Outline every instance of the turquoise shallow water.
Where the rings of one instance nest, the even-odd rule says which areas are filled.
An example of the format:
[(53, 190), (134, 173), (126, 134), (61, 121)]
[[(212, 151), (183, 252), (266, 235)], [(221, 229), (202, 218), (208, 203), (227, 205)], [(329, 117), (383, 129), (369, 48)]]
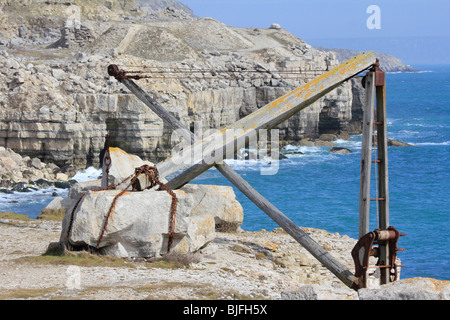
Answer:
[[(415, 145), (407, 148), (389, 147), (390, 203), (390, 224), (408, 236), (400, 238), (399, 245), (407, 250), (398, 255), (405, 266), (402, 270), (402, 278), (419, 277), (430, 277), (450, 281), (449, 258), (449, 207), (448, 200), (450, 185), (449, 163), (450, 147), (450, 66), (414, 66), (431, 72), (399, 74), (387, 74), (388, 137)], [(292, 156), (281, 161), (277, 175), (265, 176), (260, 174), (263, 164), (243, 161), (230, 161), (229, 164), (263, 195), (300, 226), (318, 228), (358, 238), (358, 209), (361, 136), (353, 136), (350, 141), (338, 141), (337, 145), (352, 149), (352, 154), (329, 154), (327, 148), (292, 146), (288, 149), (303, 151), (303, 155)], [(52, 189), (25, 194), (0, 195), (0, 210), (26, 214), (34, 219), (51, 200)], [(243, 204), (245, 216), (242, 228), (250, 231), (275, 229), (277, 225), (235, 188), (238, 200)], [(211, 169), (194, 181), (194, 183), (231, 185), (217, 170)], [(374, 203), (371, 208), (371, 230), (377, 227), (376, 208)], [(62, 196), (68, 191), (56, 190)], [(20, 203), (10, 204), (11, 199)], [(96, 175), (95, 171), (84, 174)]]

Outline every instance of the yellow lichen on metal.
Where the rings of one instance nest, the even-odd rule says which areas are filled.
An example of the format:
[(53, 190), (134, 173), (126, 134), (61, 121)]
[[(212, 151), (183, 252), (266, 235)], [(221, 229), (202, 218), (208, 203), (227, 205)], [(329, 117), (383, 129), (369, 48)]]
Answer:
[[(302, 110), (317, 100), (337, 87), (345, 81), (370, 67), (377, 61), (374, 52), (365, 52), (357, 56), (338, 66), (308, 83), (275, 100), (244, 118), (206, 138), (193, 145), (190, 149), (196, 149), (208, 144), (208, 154), (213, 154), (213, 151), (221, 149), (226, 145), (234, 141), (238, 141), (234, 147), (238, 149), (241, 148), (239, 139), (244, 136), (251, 133), (252, 130), (266, 129), (270, 129), (286, 120), (296, 113)], [(180, 159), (185, 160), (190, 156), (189, 147), (181, 153), (175, 154), (171, 159), (177, 159), (176, 164), (168, 160), (158, 164), (158, 169), (162, 177), (177, 171), (187, 166), (189, 161), (179, 161)], [(241, 132), (235, 132), (231, 138), (227, 138), (227, 130), (238, 130)], [(212, 160), (219, 162), (223, 160), (218, 158)], [(213, 141), (223, 141), (216, 144), (210, 142)], [(191, 159), (196, 162), (202, 159)], [(221, 152), (217, 154), (224, 156)], [(224, 135), (227, 139), (222, 139)]]

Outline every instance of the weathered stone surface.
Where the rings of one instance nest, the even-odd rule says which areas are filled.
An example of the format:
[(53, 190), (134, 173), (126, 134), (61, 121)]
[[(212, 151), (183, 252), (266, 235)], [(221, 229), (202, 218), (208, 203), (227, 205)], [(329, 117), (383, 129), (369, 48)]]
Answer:
[(66, 211), (66, 207), (70, 205), (67, 202), (67, 198), (65, 198), (57, 196), (43, 209), (42, 209), (40, 214), (38, 215), (37, 219), (49, 219), (49, 217), (51, 217), (56, 220), (56, 218), (62, 219), (65, 215)]
[[(27, 48), (33, 49), (37, 56), (32, 65), (18, 52), (0, 52), (0, 105), (0, 145), (6, 146), (22, 154), (61, 166), (71, 164), (79, 168), (99, 165), (99, 152), (103, 149), (105, 133), (111, 133), (111, 145), (149, 160), (156, 162), (169, 156), (174, 143), (171, 139), (172, 130), (114, 79), (107, 78), (106, 69), (109, 64), (144, 67), (155, 67), (161, 70), (205, 69), (211, 72), (174, 77), (140, 80), (139, 85), (191, 129), (195, 122), (202, 122), (203, 131), (220, 129), (292, 90), (312, 80), (318, 75), (338, 64), (335, 54), (320, 52), (283, 29), (246, 29), (229, 27), (211, 18), (194, 18), (183, 7), (163, 8), (163, 15), (150, 13), (139, 4), (132, 9), (116, 1), (111, 1), (114, 10), (94, 8), (87, 4), (79, 7), (81, 18), (60, 10), (53, 3), (36, 3), (32, 1), (28, 4), (8, 4), (8, 9), (21, 18), (21, 34), (30, 37), (48, 39), (49, 44), (57, 42), (55, 37), (60, 37), (62, 45), (69, 47), (63, 50), (43, 49), (37, 39), (26, 42)], [(294, 143), (306, 137), (316, 138), (323, 133), (345, 130), (352, 119), (353, 92), (351, 83), (347, 83), (279, 126), (281, 144)], [(39, 16), (43, 25), (38, 28), (32, 18), (20, 16), (25, 5), (31, 17)], [(282, 73), (301, 69), (307, 71), (291, 79)], [(142, 14), (151, 21), (151, 25), (135, 19)], [(176, 12), (173, 8), (185, 11), (186, 17)], [(122, 22), (124, 16), (135, 23)], [(76, 13), (77, 5), (67, 7)], [(248, 70), (257, 70), (264, 73), (252, 73)], [(17, 33), (16, 27), (11, 34)]]
[(244, 214), (242, 205), (235, 199), (235, 194), (232, 187), (212, 185), (202, 185), (188, 184), (181, 189), (194, 197), (195, 205), (192, 214), (194, 216), (201, 216), (207, 213), (213, 214), (216, 227), (225, 231), (238, 231), (243, 222)]
[[(148, 190), (128, 193), (118, 198), (105, 230), (104, 236), (100, 244), (97, 243), (103, 228), (106, 216), (115, 196), (122, 191), (116, 190), (99, 192), (89, 191), (80, 204), (74, 215), (73, 223), (69, 238), (69, 243), (76, 246), (90, 246), (105, 250), (110, 254), (118, 255), (122, 257), (154, 257), (167, 252), (172, 197), (164, 191), (152, 191)], [(194, 252), (213, 240), (215, 232), (214, 218), (206, 213), (202, 216), (197, 216), (191, 220), (192, 211), (194, 204), (193, 197), (184, 191), (179, 190), (175, 192), (177, 196), (177, 205), (175, 225), (175, 236), (172, 249), (176, 251), (179, 245), (181, 252)], [(67, 226), (69, 214), (62, 225)]]
[[(118, 198), (108, 224), (104, 238), (99, 247), (103, 253), (123, 257), (153, 257), (166, 252), (167, 248), (170, 209), (172, 204), (172, 197), (165, 191), (148, 190), (149, 181), (142, 178), (140, 192), (127, 192)], [(188, 185), (175, 192), (178, 200), (176, 213), (174, 250), (181, 253), (195, 252), (214, 239), (215, 227), (229, 231), (238, 231), (243, 221), (243, 208), (236, 199), (232, 188), (225, 186)], [(77, 246), (95, 246), (100, 236), (104, 221), (116, 195), (122, 191), (129, 184), (130, 180), (112, 190), (96, 191), (106, 187), (106, 165), (104, 165), (102, 179), (78, 183), (71, 189), (67, 199), (52, 202), (43, 212), (66, 209), (60, 241)], [(129, 154), (118, 148), (110, 148), (109, 177), (109, 185), (116, 185), (135, 174), (135, 169), (145, 164), (152, 166), (153, 164), (142, 160), (137, 156)], [(69, 234), (69, 227), (73, 212), (73, 226)], [(75, 204), (86, 194), (75, 210)], [(139, 178), (146, 176), (141, 174)]]
[[(177, 252), (190, 252), (202, 247), (210, 240), (212, 231), (216, 228), (223, 229), (226, 231), (238, 231), (243, 221), (243, 209), (239, 202), (235, 199), (235, 194), (231, 187), (224, 186), (192, 185), (188, 184), (178, 191), (182, 196), (189, 195), (192, 199), (191, 211), (189, 214), (190, 223), (184, 236), (177, 245)], [(82, 195), (87, 192), (94, 190), (92, 194), (98, 194), (95, 190), (101, 188), (101, 180), (92, 180), (94, 181), (80, 182), (74, 185), (70, 190), (67, 198), (58, 197), (42, 210), (42, 214), (50, 212), (58, 212), (65, 211), (66, 213), (63, 223), (64, 227), (60, 240), (62, 242), (67, 242), (68, 240), (66, 236), (69, 219), (75, 205)], [(119, 255), (127, 245), (119, 244), (107, 249), (108, 254), (115, 252)], [(112, 199), (102, 200), (107, 207), (103, 207), (98, 210), (103, 210), (105, 216), (109, 208), (108, 200), (112, 203)], [(132, 200), (127, 208), (130, 210), (139, 210), (140, 206), (135, 207)], [(148, 202), (150, 206), (157, 206), (150, 194), (149, 198)], [(152, 213), (144, 210), (139, 213), (145, 216)], [(144, 196), (149, 194), (138, 192), (135, 197), (139, 195)], [(162, 191), (155, 194), (166, 193)], [(111, 191), (113, 194), (119, 191)], [(167, 197), (166, 201), (170, 201)]]
[(356, 292), (343, 287), (336, 283), (325, 283), (320, 285), (316, 284), (312, 284), (304, 285), (299, 288), (295, 290), (289, 290), (281, 292), (281, 299), (284, 300), (340, 300), (338, 299), (347, 300), (354, 299), (357, 294)]
[(306, 286), (302, 286), (300, 289), (293, 291), (285, 291), (281, 293), (281, 298), (284, 300), (317, 300), (318, 297), (316, 293), (311, 285), (304, 285)]
[(401, 280), (382, 286), (378, 289), (359, 289), (358, 294), (360, 300), (450, 300), (450, 281), (444, 281), (428, 278), (413, 278), (411, 279), (407, 279)]
[[(5, 188), (14, 189), (18, 191), (25, 191), (29, 188), (47, 188), (53, 186), (59, 188), (64, 185), (65, 189), (69, 184), (69, 180), (74, 174), (73, 172), (61, 173), (61, 168), (54, 164), (41, 162), (41, 160), (37, 158), (23, 157), (9, 148), (0, 147), (0, 186)], [(21, 187), (17, 187), (19, 183)]]
[[(409, 65), (405, 65), (402, 61), (397, 58), (393, 56), (381, 53), (377, 53), (377, 56), (380, 61), (381, 66), (383, 71), (388, 72), (418, 72), (419, 70), (413, 68)], [(325, 52), (331, 52), (335, 53), (339, 61), (344, 62), (353, 57), (362, 52), (360, 51), (353, 50), (347, 49), (334, 49), (336, 48), (331, 49), (320, 47), (315, 48)]]
[(388, 139), (388, 146), (402, 147), (406, 147), (411, 146), (413, 145), (407, 143), (392, 139)]
[[(148, 161), (143, 161), (140, 157), (127, 153), (119, 148), (109, 148), (110, 153), (110, 157), (109, 176), (106, 171), (107, 166), (103, 164), (102, 171), (102, 188), (109, 186), (116, 185), (131, 176), (135, 174), (135, 169), (140, 167), (144, 165), (154, 166), (154, 164)], [(130, 181), (129, 179), (127, 182), (117, 187), (122, 190), (127, 186)], [(108, 177), (108, 185), (107, 182), (107, 175)]]

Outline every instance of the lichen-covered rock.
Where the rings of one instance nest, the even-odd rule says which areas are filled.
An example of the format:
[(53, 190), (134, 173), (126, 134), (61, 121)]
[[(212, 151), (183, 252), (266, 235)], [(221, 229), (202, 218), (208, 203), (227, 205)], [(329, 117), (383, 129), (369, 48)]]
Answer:
[(360, 300), (450, 300), (450, 281), (444, 281), (428, 278), (412, 278), (397, 281), (380, 287), (379, 289), (359, 289), (358, 294)]

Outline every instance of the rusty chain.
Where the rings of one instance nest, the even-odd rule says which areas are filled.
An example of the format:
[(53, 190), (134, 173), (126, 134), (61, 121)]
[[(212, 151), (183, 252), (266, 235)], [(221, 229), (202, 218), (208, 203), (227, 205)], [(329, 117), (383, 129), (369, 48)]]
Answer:
[[(107, 214), (101, 233), (97, 242), (93, 247), (98, 249), (104, 235), (108, 222), (109, 218), (115, 207), (118, 198), (124, 195), (131, 186), (132, 188), (132, 192), (138, 191), (136, 186), (136, 182), (139, 176), (143, 174), (149, 178), (151, 184), (145, 189), (150, 189), (159, 184), (159, 190), (165, 190), (172, 198), (169, 228), (168, 252), (170, 252), (175, 232), (175, 224), (177, 205), (177, 198), (175, 193), (163, 183), (159, 179), (159, 174), (156, 166), (144, 165), (138, 168), (136, 168), (134, 173), (115, 185), (108, 186), (108, 178), (109, 168), (111, 164), (111, 159), (109, 149), (109, 134), (106, 137), (106, 142), (107, 148), (104, 162), (106, 166), (107, 182), (107, 187), (89, 190), (95, 192), (97, 192), (118, 189), (116, 188), (130, 180), (127, 186), (119, 193), (115, 196)], [(88, 192), (84, 192), (77, 201), (72, 210), (67, 231), (67, 241), (68, 241), (73, 224), (74, 214), (82, 200)]]
[(110, 145), (110, 136), (108, 133), (106, 136), (105, 147), (105, 151), (104, 164), (106, 167), (106, 186), (110, 185), (109, 184), (109, 171), (111, 164), (110, 149), (109, 151)]
[(135, 169), (135, 174), (127, 178), (119, 184), (126, 182), (130, 177), (132, 177), (130, 182), (125, 189), (115, 196), (106, 217), (104, 225), (100, 236), (95, 247), (98, 247), (103, 238), (103, 236), (107, 226), (109, 218), (116, 205), (117, 199), (127, 192), (128, 188), (132, 186), (132, 191), (137, 191), (134, 186), (137, 179), (141, 174), (145, 174), (149, 178), (151, 182), (147, 189), (150, 189), (159, 184), (159, 190), (163, 189), (172, 197), (171, 210), (169, 229), (168, 252), (170, 252), (173, 241), (174, 236), (175, 222), (177, 206), (177, 198), (175, 193), (169, 188), (159, 180), (159, 174), (156, 167), (153, 167), (148, 165), (144, 165), (140, 167)]

